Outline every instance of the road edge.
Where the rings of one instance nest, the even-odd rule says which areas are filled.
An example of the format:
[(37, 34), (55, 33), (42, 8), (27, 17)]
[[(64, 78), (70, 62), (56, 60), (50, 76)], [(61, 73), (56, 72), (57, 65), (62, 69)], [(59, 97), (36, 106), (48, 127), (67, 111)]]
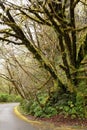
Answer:
[(36, 121), (30, 120), (23, 115), (18, 111), (18, 106), (14, 107), (14, 113), (21, 119), (31, 124), (37, 124), (41, 125), (42, 123), (38, 121)]

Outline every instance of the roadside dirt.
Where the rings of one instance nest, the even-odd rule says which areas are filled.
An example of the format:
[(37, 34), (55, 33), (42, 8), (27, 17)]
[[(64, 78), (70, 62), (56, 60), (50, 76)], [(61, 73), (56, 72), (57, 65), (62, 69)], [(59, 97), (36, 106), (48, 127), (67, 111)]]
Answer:
[(62, 114), (61, 116), (59, 115), (49, 118), (36, 118), (32, 116), (28, 115), (30, 116), (26, 116), (28, 119), (37, 120), (41, 122), (41, 125), (35, 124), (36, 127), (38, 127), (38, 130), (87, 130), (87, 119), (82, 120), (80, 119), (76, 119), (78, 118), (74, 119), (69, 118), (71, 117), (64, 118), (64, 117)]

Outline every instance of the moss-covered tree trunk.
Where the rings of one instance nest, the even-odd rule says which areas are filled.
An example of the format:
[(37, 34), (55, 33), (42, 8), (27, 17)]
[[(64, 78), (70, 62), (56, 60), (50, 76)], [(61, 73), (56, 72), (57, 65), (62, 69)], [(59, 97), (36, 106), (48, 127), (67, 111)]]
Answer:
[[(50, 74), (53, 78), (56, 81), (54, 82), (58, 81), (58, 86), (66, 91), (67, 90), (71, 92), (73, 92), (78, 85), (77, 76), (77, 69), (79, 69), (80, 65), (80, 64), (86, 53), (86, 44), (84, 48), (85, 50), (85, 54), (81, 55), (82, 53), (82, 46), (81, 46), (79, 51), (77, 54), (77, 32), (78, 30), (76, 26), (75, 15), (75, 9), (80, 0), (72, 0), (69, 2), (68, 3), (68, 8), (67, 5), (67, 0), (62, 1), (62, 0), (55, 1), (52, 0), (43, 2), (39, 1), (32, 2), (32, 0), (28, 3), (24, 5), (26, 6), (24, 8), (19, 6), (13, 5), (8, 4), (8, 9), (7, 6), (7, 2), (0, 2), (0, 6), (2, 9), (4, 13), (2, 13), (0, 14), (1, 24), (6, 25), (11, 29), (7, 30), (0, 31), (0, 32), (2, 35), (0, 36), (0, 40), (8, 43), (12, 43), (16, 45), (25, 45), (28, 49), (43, 66)], [(62, 58), (62, 64), (59, 65), (65, 73), (67, 81), (67, 82), (65, 85), (62, 81), (58, 75), (55, 65), (52, 64), (42, 52), (41, 49), (36, 46), (25, 34), (26, 34), (23, 29), (24, 28), (21, 28), (16, 20), (16, 19), (13, 14), (11, 9), (10, 11), (10, 5), (12, 10), (18, 9), (21, 14), (21, 16), (23, 19), (27, 18), (28, 20), (31, 19), (36, 22), (40, 24), (49, 26), (49, 27), (53, 28), (56, 33), (58, 41), (58, 46), (59, 46)], [(11, 39), (8, 38), (10, 37), (14, 37), (15, 40)], [(75, 74), (74, 72), (75, 70)]]

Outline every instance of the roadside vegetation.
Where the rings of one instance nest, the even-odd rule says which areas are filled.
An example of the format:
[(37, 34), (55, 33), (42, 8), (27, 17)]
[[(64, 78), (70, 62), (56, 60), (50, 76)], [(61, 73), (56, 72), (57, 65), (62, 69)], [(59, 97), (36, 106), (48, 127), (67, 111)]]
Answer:
[(39, 0), (30, 0), (26, 2), (18, 0), (18, 3), (10, 2), (7, 0), (5, 1), (1, 0), (0, 5), (1, 12), (0, 15), (0, 23), (2, 27), (0, 30), (0, 38), (1, 42), (0, 47), (0, 54), (2, 63), (0, 70), (0, 91), (3, 92), (5, 91), (11, 95), (6, 95), (1, 94), (0, 100), (5, 100), (9, 102), (10, 100), (15, 101), (20, 101), (20, 96), (14, 97), (16, 96), (10, 94), (19, 94), (22, 98), (20, 105), (20, 110), (24, 113), (38, 117), (45, 117), (49, 118), (55, 115), (62, 115), (65, 117), (77, 118), (82, 119), (87, 119), (87, 0), (70, 0), (72, 1), (64, 0), (49, 0), (44, 2)]
[(4, 93), (0, 93), (0, 103), (4, 103), (8, 102), (6, 103), (11, 102), (21, 102), (22, 98), (18, 95), (11, 94), (11, 95)]
[[(63, 93), (59, 91), (60, 92), (53, 92), (50, 98), (49, 97), (48, 92), (47, 95), (45, 91), (45, 93), (40, 92), (37, 97), (37, 99), (32, 99), (29, 101), (24, 100), (20, 105), (21, 105), (20, 108), (21, 111), (26, 114), (32, 115), (36, 117), (46, 117), (48, 118), (55, 115), (64, 115), (65, 119), (67, 116), (71, 116), (72, 120), (73, 118), (77, 118), (82, 119), (87, 118), (87, 107), (85, 105), (85, 101), (86, 103), (87, 99), (84, 100), (83, 94), (78, 92), (78, 94), (77, 95), (73, 94), (68, 94), (70, 93), (65, 94), (61, 94)], [(82, 86), (81, 87), (82, 89)]]

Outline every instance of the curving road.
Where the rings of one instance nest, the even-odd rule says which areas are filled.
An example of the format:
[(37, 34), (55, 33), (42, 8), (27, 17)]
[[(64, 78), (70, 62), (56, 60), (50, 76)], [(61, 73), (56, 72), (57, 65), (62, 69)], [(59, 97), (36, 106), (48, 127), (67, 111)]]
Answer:
[(35, 130), (37, 129), (33, 128), (33, 126), (26, 122), (20, 119), (15, 115), (13, 111), (14, 107), (18, 105), (17, 103), (10, 103), (6, 104), (0, 104), (0, 130)]

